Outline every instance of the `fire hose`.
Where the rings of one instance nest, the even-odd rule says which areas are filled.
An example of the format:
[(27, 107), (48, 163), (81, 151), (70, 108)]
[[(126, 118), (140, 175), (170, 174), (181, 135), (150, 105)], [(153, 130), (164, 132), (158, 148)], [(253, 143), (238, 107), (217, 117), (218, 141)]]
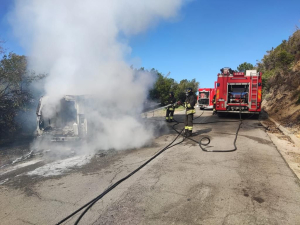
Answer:
[[(208, 150), (202, 146), (206, 146), (209, 145), (211, 140), (210, 139), (208, 136), (205, 136), (200, 139), (199, 142), (190, 137), (185, 137), (188, 139), (198, 144), (202, 151), (209, 152), (232, 152), (237, 150), (236, 142), (237, 140), (238, 134), (242, 124), (241, 111), (241, 102), (239, 109), (240, 107), (239, 115), (240, 119), (239, 120), (240, 122), (235, 134), (235, 138), (233, 142), (234, 148), (229, 150)], [(196, 123), (193, 122), (193, 124), (208, 124), (212, 123), (229, 122), (239, 122), (237, 121), (214, 121), (214, 122)], [(194, 120), (200, 117), (203, 113), (201, 115), (193, 119)], [(174, 127), (173, 129), (178, 133), (179, 133)], [(180, 122), (176, 121), (178, 123), (182, 123), (184, 122)]]
[[(189, 139), (195, 142), (198, 143), (199, 143), (199, 147), (200, 147), (202, 151), (209, 152), (233, 152), (237, 150), (237, 148), (236, 143), (239, 131), (243, 122), (242, 117), (241, 106), (241, 102), (240, 100), (239, 110), (239, 123), (240, 122), (235, 134), (235, 137), (233, 142), (234, 148), (229, 150), (208, 150), (203, 147), (203, 146), (207, 146), (210, 142), (210, 138), (206, 136), (201, 138), (198, 142), (197, 141), (193, 139), (188, 137), (188, 139)], [(215, 121), (215, 122), (197, 123), (193, 123), (196, 124), (207, 124), (212, 123), (229, 122), (238, 122), (238, 121)], [(247, 119), (251, 118), (254, 115), (250, 115)], [(242, 96), (242, 92), (241, 95), (239, 96)]]
[[(56, 224), (58, 225), (63, 223), (84, 209), (85, 209), (80, 215), (74, 224), (77, 225), (90, 208), (107, 194), (120, 184), (132, 176), (162, 153), (168, 149), (169, 149), (177, 145), (183, 143), (186, 138), (195, 142), (198, 143), (202, 151), (209, 152), (232, 152), (237, 150), (236, 143), (238, 133), (242, 124), (241, 113), (241, 106), (240, 109), (240, 123), (236, 132), (235, 137), (233, 144), (234, 144), (234, 149), (230, 150), (211, 150), (211, 151), (204, 148), (203, 146), (207, 146), (210, 142), (210, 138), (206, 136), (202, 137), (199, 142), (195, 140), (190, 137), (185, 137), (184, 135), (182, 140), (174, 144), (173, 144), (181, 135), (184, 129), (184, 128), (179, 131), (174, 127), (182, 122), (175, 121), (175, 124), (172, 125), (172, 129), (177, 132), (178, 135), (174, 138), (172, 142), (158, 152), (148, 160), (136, 169), (109, 187), (103, 192), (99, 195), (72, 213)], [(237, 121), (214, 121), (216, 122), (194, 123), (195, 124), (207, 124), (211, 123), (230, 122), (239, 122)], [(169, 105), (159, 108), (160, 109), (170, 106), (175, 104), (169, 104)], [(201, 117), (204, 112), (202, 112), (202, 114), (194, 119), (194, 120), (200, 117)], [(157, 110), (159, 109), (154, 109)]]
[(180, 103), (177, 102), (173, 104), (169, 104), (162, 107), (156, 108), (152, 110), (144, 112), (142, 113), (144, 114), (151, 113), (149, 112), (154, 112), (161, 109), (167, 108), (171, 106), (175, 106)]
[[(75, 223), (75, 225), (77, 225), (86, 213), (95, 203), (101, 199), (108, 193), (124, 181), (126, 180), (137, 172), (144, 167), (154, 159), (162, 153), (168, 149), (177, 145), (181, 143), (185, 140), (185, 137), (180, 141), (174, 144), (173, 144), (178, 138), (181, 134), (183, 130), (183, 128), (174, 139), (174, 140), (161, 150), (153, 156), (143, 164), (133, 171), (126, 176), (115, 183), (109, 187), (103, 192), (95, 198), (90, 201), (83, 206), (78, 209), (68, 216), (64, 218), (64, 219), (57, 223), (57, 225), (61, 224), (69, 219), (85, 208), (86, 208), (78, 218)], [(180, 123), (176, 123), (172, 126), (173, 130), (175, 126), (179, 124)]]

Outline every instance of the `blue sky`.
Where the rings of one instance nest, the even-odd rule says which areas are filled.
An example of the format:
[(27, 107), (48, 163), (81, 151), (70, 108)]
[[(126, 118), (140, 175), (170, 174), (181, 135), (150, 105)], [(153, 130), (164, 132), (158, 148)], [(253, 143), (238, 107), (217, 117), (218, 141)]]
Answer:
[[(228, 66), (234, 69), (240, 64), (246, 61), (256, 65), (256, 60), (261, 60), (266, 51), (280, 44), (282, 40), (287, 39), (296, 30), (296, 26), (300, 27), (300, 0), (290, 0), (286, 1), (278, 0), (253, 0), (249, 1), (243, 0), (195, 0), (181, 8), (180, 17), (172, 21), (164, 21), (140, 35), (136, 36), (130, 38), (129, 43), (132, 49), (131, 58), (139, 59), (136, 66), (142, 66), (148, 69), (155, 68), (165, 74), (171, 72), (170, 76), (176, 80), (197, 78), (195, 79), (200, 82), (200, 87), (212, 87), (220, 68)], [(11, 28), (7, 22), (6, 15), (13, 5), (13, 0), (0, 0), (0, 38), (6, 40), (6, 48), (19, 54), (26, 54), (12, 34)]]
[(7, 14), (13, 7), (13, 0), (0, 0), (0, 38), (1, 40), (5, 40), (5, 47), (8, 51), (12, 51), (19, 54), (25, 54), (24, 50), (23, 49), (19, 44), (17, 39), (13, 35), (11, 27), (7, 20)]

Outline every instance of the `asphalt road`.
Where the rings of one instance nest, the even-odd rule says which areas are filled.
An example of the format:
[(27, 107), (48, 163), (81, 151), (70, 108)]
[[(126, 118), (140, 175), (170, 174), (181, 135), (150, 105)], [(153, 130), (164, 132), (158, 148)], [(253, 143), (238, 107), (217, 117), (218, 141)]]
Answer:
[[(299, 181), (287, 165), (259, 122), (254, 119), (245, 119), (242, 124), (236, 144), (238, 149), (234, 152), (226, 153), (203, 152), (195, 142), (188, 140), (164, 152), (142, 169), (117, 187), (92, 207), (82, 220), (81, 224), (187, 224), (300, 224), (300, 188)], [(176, 132), (171, 129), (171, 123), (168, 128), (162, 129), (162, 134), (156, 138), (151, 146), (133, 150), (99, 154), (92, 158), (90, 163), (70, 170), (61, 175), (45, 177), (25, 175), (30, 171), (46, 164), (36, 159), (36, 163), (11, 171), (0, 172), (0, 224), (54, 224), (95, 197), (115, 182), (136, 168), (173, 140), (176, 136)], [(207, 149), (212, 150), (228, 150), (233, 149), (233, 141), (239, 124), (238, 117), (220, 118), (211, 115), (212, 111), (204, 111), (203, 115), (194, 121), (200, 123), (222, 120), (222, 123), (198, 124), (194, 126), (195, 135), (192, 139), (199, 140), (201, 136), (206, 135), (212, 139)], [(178, 114), (174, 117), (179, 121), (183, 120), (183, 114)], [(73, 224), (76, 218), (65, 223)], [(184, 126), (180, 123), (178, 130)], [(202, 112), (196, 111), (198, 116)], [(238, 122), (228, 122), (234, 120)], [(181, 136), (178, 141), (182, 140)]]

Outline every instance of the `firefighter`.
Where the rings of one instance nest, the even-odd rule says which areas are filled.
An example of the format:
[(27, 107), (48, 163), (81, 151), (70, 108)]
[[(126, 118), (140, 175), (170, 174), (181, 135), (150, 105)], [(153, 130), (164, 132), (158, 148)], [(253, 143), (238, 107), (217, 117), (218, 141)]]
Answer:
[(171, 93), (170, 91), (168, 101), (165, 103), (169, 105), (166, 109), (166, 121), (169, 122), (173, 122), (173, 117), (175, 109), (175, 106), (176, 100), (172, 91)]
[(214, 95), (213, 98), (212, 102), (213, 104), (213, 115), (216, 114), (216, 95)]
[(192, 90), (192, 88), (188, 88), (186, 91), (186, 95), (185, 106), (186, 110), (185, 121), (185, 136), (187, 137), (192, 136), (193, 122), (193, 114), (195, 114), (195, 109), (194, 107), (196, 103), (196, 98)]

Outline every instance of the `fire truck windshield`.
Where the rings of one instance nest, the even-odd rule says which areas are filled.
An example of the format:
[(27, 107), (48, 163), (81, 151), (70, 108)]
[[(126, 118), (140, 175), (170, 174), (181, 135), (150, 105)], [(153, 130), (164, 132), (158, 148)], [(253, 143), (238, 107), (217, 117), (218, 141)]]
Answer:
[(199, 92), (199, 99), (208, 99), (209, 97), (209, 92)]

